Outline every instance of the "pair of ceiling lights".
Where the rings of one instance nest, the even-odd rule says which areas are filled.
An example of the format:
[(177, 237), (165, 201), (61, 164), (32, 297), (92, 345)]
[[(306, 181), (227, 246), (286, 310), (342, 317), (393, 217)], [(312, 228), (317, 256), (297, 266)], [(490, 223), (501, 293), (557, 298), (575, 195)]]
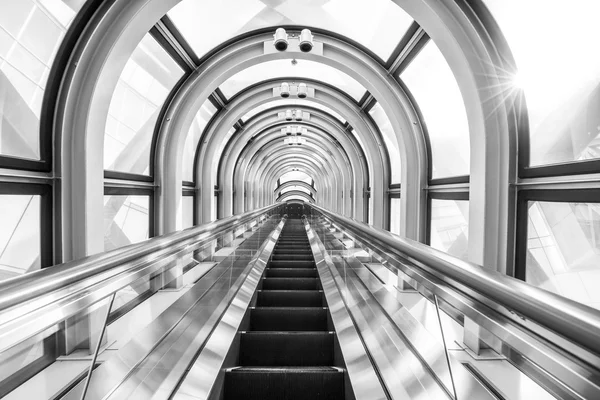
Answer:
[[(303, 52), (308, 53), (313, 49), (314, 45), (314, 37), (309, 29), (303, 29), (300, 34), (299, 39), (299, 49)], [(281, 51), (286, 51), (289, 45), (288, 34), (284, 28), (278, 28), (274, 35), (274, 40), (273, 44), (276, 50)], [(292, 37), (296, 37), (293, 34)]]
[(297, 121), (302, 121), (303, 117), (302, 116), (302, 111), (300, 110), (287, 110), (285, 114), (285, 119), (288, 121), (296, 120)]
[[(297, 86), (297, 96), (302, 99), (306, 98), (308, 93), (308, 88), (306, 84), (304, 83), (299, 83)], [(289, 98), (290, 96), (290, 84), (287, 82), (282, 82), (280, 88), (280, 96), (283, 98)]]
[(308, 133), (307, 128), (302, 127), (298, 126), (288, 126), (286, 127), (281, 129), (282, 133), (286, 134), (287, 135), (302, 135)]
[(306, 139), (300, 136), (291, 136), (284, 138), (284, 143), (290, 145), (301, 145), (306, 143)]

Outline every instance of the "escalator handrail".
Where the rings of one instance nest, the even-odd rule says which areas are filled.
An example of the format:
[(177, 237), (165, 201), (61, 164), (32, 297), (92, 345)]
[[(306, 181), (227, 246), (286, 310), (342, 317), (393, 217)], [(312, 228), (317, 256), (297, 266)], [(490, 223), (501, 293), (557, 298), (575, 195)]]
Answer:
[[(491, 300), (523, 316), (544, 326), (548, 329), (600, 355), (600, 311), (593, 308), (531, 285), (523, 281), (484, 267), (457, 258), (419, 242), (394, 235), (389, 232), (337, 214), (312, 204), (309, 206), (340, 226), (352, 232), (358, 238), (372, 238), (382, 243), (411, 260), (428, 266), (442, 277), (446, 277)], [(462, 291), (458, 286), (457, 290)]]
[(117, 266), (149, 256), (153, 253), (175, 245), (203, 234), (212, 234), (202, 240), (210, 240), (227, 231), (268, 213), (282, 204), (274, 204), (262, 208), (197, 226), (149, 239), (141, 243), (130, 245), (116, 249), (29, 273), (0, 282), (0, 313), (16, 305), (22, 304), (95, 275), (109, 270)]

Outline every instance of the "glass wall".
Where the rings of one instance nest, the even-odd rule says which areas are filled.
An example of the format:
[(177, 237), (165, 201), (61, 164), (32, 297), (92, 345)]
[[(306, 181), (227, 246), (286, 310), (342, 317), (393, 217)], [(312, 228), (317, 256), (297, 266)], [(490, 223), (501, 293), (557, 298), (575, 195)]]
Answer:
[(208, 100), (206, 100), (196, 115), (193, 121), (185, 141), (182, 163), (182, 180), (194, 182), (193, 166), (198, 143), (202, 134), (208, 123), (217, 110), (215, 106)]
[(284, 173), (279, 179), (281, 185), (289, 181), (296, 180), (305, 182), (309, 184), (310, 185), (312, 181), (312, 179), (309, 175), (304, 172), (300, 171), (292, 171)]
[[(371, 0), (367, 2), (360, 0), (298, 1), (240, 0), (204, 1), (200, 0), (184, 0), (167, 13), (200, 58), (213, 48), (231, 37), (257, 29), (275, 26), (292, 25), (316, 27), (338, 33), (360, 43), (385, 61), (389, 57), (413, 20), (395, 2), (388, 0)], [(235, 9), (235, 17), (230, 11)]]
[(134, 243), (140, 242), (149, 238), (149, 223), (150, 197), (145, 195), (104, 195), (104, 230), (105, 250), (107, 251)]
[(468, 122), (464, 102), (455, 78), (443, 55), (431, 39), (422, 50), (399, 76), (414, 97), (423, 117), (429, 135), (432, 157), (432, 166), (431, 177), (435, 179), (456, 176), (469, 175), (470, 161), (470, 147)]
[[(507, 91), (523, 90), (526, 98), (530, 129), (530, 165), (537, 165), (568, 162), (600, 158), (600, 76), (600, 36), (598, 32), (598, 16), (600, 12), (600, 2), (596, 0), (575, 0), (567, 2), (560, 0), (485, 0), (508, 42), (515, 60), (518, 71), (516, 75), (506, 77)], [(531, 28), (535, 20), (535, 29)]]
[(186, 229), (190, 227), (194, 226), (194, 218), (193, 220), (194, 212), (194, 201), (195, 197), (192, 195), (183, 195), (182, 198), (182, 229)]
[(183, 75), (183, 71), (161, 46), (149, 35), (149, 34), (148, 33), (136, 48), (122, 72), (112, 97), (106, 125), (104, 149), (104, 169), (128, 173), (149, 175), (151, 145), (157, 119), (164, 101), (172, 88)]
[(58, 0), (2, 0), (0, 18), (0, 155), (40, 160), (39, 121), (43, 96), (52, 63), (64, 35), (75, 15), (85, 0), (62, 1)]
[(525, 281), (534, 285), (593, 307), (600, 309), (600, 292), (598, 288), (600, 284), (600, 203), (590, 203), (530, 201), (528, 205), (527, 250)]
[(400, 216), (401, 198), (390, 198), (390, 232), (399, 235), (400, 233)]
[(0, 281), (40, 269), (41, 265), (40, 257), (41, 253), (41, 234), (40, 219), (41, 195), (0, 195)]
[(391, 184), (401, 183), (401, 159), (398, 141), (390, 121), (387, 115), (379, 103), (375, 103), (369, 112), (369, 113), (377, 125), (382, 134), (390, 158), (391, 170)]
[(287, 77), (297, 77), (300, 82), (303, 78), (321, 81), (331, 85), (346, 93), (355, 100), (359, 101), (367, 90), (357, 81), (345, 73), (337, 69), (326, 64), (308, 60), (297, 60), (297, 64), (293, 64), (288, 60), (275, 60), (254, 65), (243, 70), (234, 75), (221, 84), (220, 89), (227, 98), (231, 98), (237, 93), (250, 86), (265, 80)]
[(430, 241), (430, 245), (437, 249), (459, 258), (466, 260), (468, 259), (468, 234), (469, 204), (468, 200), (459, 200), (431, 199)]

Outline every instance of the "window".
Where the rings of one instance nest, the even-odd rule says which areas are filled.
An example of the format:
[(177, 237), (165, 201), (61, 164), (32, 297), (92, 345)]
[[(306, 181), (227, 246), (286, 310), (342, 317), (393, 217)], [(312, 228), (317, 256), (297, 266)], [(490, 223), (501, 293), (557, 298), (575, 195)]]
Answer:
[(182, 228), (185, 229), (194, 226), (194, 203), (195, 195), (188, 195), (184, 194), (182, 197)]
[(157, 119), (163, 103), (172, 87), (183, 75), (183, 71), (148, 33), (134, 51), (121, 74), (111, 100), (105, 131), (104, 156), (104, 169), (128, 173), (148, 175), (150, 168), (150, 156), (153, 136)]
[[(411, 18), (391, 0), (371, 0), (367, 2), (360, 0), (338, 0), (311, 2), (296, 0), (279, 1), (255, 0), (224, 0), (218, 1), (184, 0), (172, 9), (168, 15), (192, 47), (198, 57), (202, 57), (213, 48), (230, 38), (256, 29), (284, 25), (312, 26), (341, 34), (363, 45), (385, 61), (389, 57), (412, 22)], [(230, 11), (235, 9), (235, 15)]]
[(0, 194), (0, 239), (0, 281), (41, 269), (41, 228), (40, 223), (41, 195), (10, 195)]
[(199, 141), (205, 128), (210, 120), (217, 110), (208, 99), (206, 100), (194, 118), (186, 139), (183, 152), (182, 169), (182, 180), (194, 182), (194, 170), (193, 172), (195, 156)]
[[(146, 195), (125, 195), (121, 194), (113, 195), (104, 195), (104, 229), (105, 251), (110, 250), (146, 240), (150, 237), (150, 196)], [(111, 189), (105, 189), (105, 194), (111, 192)]]
[(76, 13), (84, 2), (82, 1), (38, 0), (3, 0), (0, 19), (0, 155), (39, 160), (40, 154), (39, 120), (44, 92), (51, 65), (64, 35)]
[(375, 103), (369, 112), (369, 113), (377, 125), (382, 134), (386, 148), (387, 148), (390, 160), (391, 172), (391, 184), (401, 183), (401, 158), (399, 148), (398, 141), (390, 121), (387, 115), (379, 103)]
[(254, 65), (243, 70), (234, 75), (221, 84), (220, 89), (227, 98), (230, 98), (247, 87), (265, 80), (287, 77), (295, 77), (300, 81), (303, 79), (311, 79), (321, 81), (331, 85), (346, 93), (355, 100), (359, 101), (367, 90), (356, 80), (345, 73), (331, 66), (317, 62), (308, 60), (297, 60), (297, 64), (293, 65), (289, 59), (269, 61)]
[(431, 199), (430, 234), (430, 245), (437, 249), (459, 258), (466, 260), (468, 259), (468, 234), (469, 204), (468, 200), (436, 199)]
[(600, 294), (597, 289), (600, 282), (600, 203), (538, 201), (528, 201), (527, 206), (527, 250), (525, 272), (525, 281), (531, 284), (595, 308), (600, 309)]
[(399, 235), (400, 233), (400, 226), (401, 198), (390, 198), (390, 232)]
[(442, 54), (431, 39), (422, 50), (400, 75), (400, 77), (414, 97), (423, 117), (429, 135), (432, 157), (431, 178), (442, 178), (456, 176), (469, 175), (470, 151), (469, 130), (465, 107), (458, 85), (450, 68)]
[(289, 181), (291, 181), (296, 180), (305, 182), (311, 185), (312, 179), (309, 175), (304, 172), (300, 171), (291, 171), (283, 174), (279, 179), (280, 184), (283, 184)]
[(523, 88), (526, 99), (530, 129), (530, 165), (552, 164), (600, 158), (600, 59), (597, 17), (600, 13), (600, 3), (596, 0), (573, 0), (567, 4), (560, 0), (485, 0), (500, 26), (510, 46), (518, 71), (516, 76), (506, 76), (507, 91)]

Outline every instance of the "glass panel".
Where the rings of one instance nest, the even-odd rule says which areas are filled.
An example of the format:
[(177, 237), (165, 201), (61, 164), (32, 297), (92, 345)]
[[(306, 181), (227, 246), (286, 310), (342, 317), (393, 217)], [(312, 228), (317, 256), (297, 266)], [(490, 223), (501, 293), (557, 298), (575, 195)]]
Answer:
[(182, 196), (182, 226), (184, 230), (190, 227), (194, 226), (193, 215), (194, 200), (194, 196)]
[(367, 90), (354, 79), (345, 73), (328, 65), (308, 60), (298, 60), (296, 65), (293, 65), (290, 60), (275, 60), (254, 65), (239, 72), (228, 79), (219, 87), (226, 97), (230, 98), (240, 91), (249, 86), (265, 80), (287, 77), (296, 77), (299, 79), (312, 79), (321, 81), (331, 85), (346, 93), (358, 102)]
[(369, 112), (369, 113), (379, 128), (384, 139), (389, 154), (391, 167), (391, 184), (401, 183), (401, 157), (400, 155), (398, 141), (387, 115), (379, 103), (376, 103)]
[(530, 202), (528, 213), (528, 229), (526, 269), (526, 282), (595, 308), (600, 309), (600, 293), (598, 289), (600, 282), (600, 204), (593, 203)]
[(38, 195), (0, 195), (0, 281), (34, 271), (39, 270), (41, 265), (40, 260), (41, 250), (40, 203), (42, 198)]
[(600, 2), (596, 0), (576, 0), (566, 3), (560, 0), (485, 0), (501, 27), (514, 55), (518, 70), (517, 76), (507, 76), (507, 92), (522, 87), (526, 98), (530, 125), (530, 165), (538, 165), (600, 158), (600, 63), (598, 24), (600, 12)]
[(401, 198), (390, 198), (390, 232), (399, 235), (400, 233), (400, 210)]
[(104, 196), (104, 231), (105, 249), (106, 251), (143, 241), (149, 238), (149, 196), (109, 195), (111, 196)]
[(299, 201), (305, 202), (307, 201), (306, 198), (298, 195), (291, 195), (285, 199), (285, 202), (293, 200), (301, 200)]
[(338, 113), (332, 109), (319, 103), (313, 101), (300, 99), (278, 99), (260, 105), (254, 108), (242, 117), (243, 122), (247, 122), (252, 117), (269, 108), (273, 108), (281, 106), (289, 106), (290, 108), (303, 107), (312, 107), (329, 114), (335, 118), (343, 124), (347, 121)]
[(281, 194), (284, 194), (291, 191), (300, 191), (310, 195), (311, 192), (307, 189), (301, 186), (297, 186), (295, 185), (286, 188), (280, 191)]
[(285, 173), (279, 178), (280, 182), (280, 184), (283, 184), (289, 181), (297, 180), (305, 182), (311, 185), (312, 179), (309, 175), (304, 172), (300, 171), (291, 171)]
[(72, 20), (84, 1), (38, 0), (2, 0), (0, 17), (0, 155), (32, 159), (40, 159), (39, 131), (39, 121), (43, 96), (51, 66), (62, 39)]
[(209, 100), (206, 100), (196, 115), (193, 121), (185, 141), (182, 164), (182, 180), (187, 181), (193, 181), (193, 170), (195, 155), (200, 138), (207, 124), (217, 110)]
[(386, 61), (413, 20), (391, 0), (371, 0), (367, 2), (360, 0), (336, 0), (324, 1), (282, 0), (278, 1), (264, 0), (224, 0), (218, 1), (184, 0), (167, 13), (200, 58), (219, 44), (233, 37), (256, 29), (284, 25), (309, 26), (328, 30), (347, 37), (361, 44)]
[(464, 103), (458, 85), (450, 68), (443, 56), (432, 40), (425, 47), (400, 75), (415, 99), (422, 113), (428, 131), (431, 144), (432, 160), (432, 178), (438, 178), (465, 175), (469, 175), (470, 155), (469, 128)]
[(217, 207), (218, 201), (218, 197), (216, 194), (214, 197), (213, 195), (212, 213), (212, 221), (216, 221), (218, 218)]
[(149, 35), (148, 33), (136, 48), (121, 74), (111, 100), (105, 131), (104, 154), (104, 168), (122, 172), (148, 175), (150, 158), (151, 145), (157, 118), (163, 103), (169, 92), (182, 75), (183, 71), (161, 46)]
[(467, 260), (468, 256), (468, 230), (469, 202), (461, 200), (445, 200), (431, 199), (431, 234), (430, 243), (432, 247), (462, 259)]

